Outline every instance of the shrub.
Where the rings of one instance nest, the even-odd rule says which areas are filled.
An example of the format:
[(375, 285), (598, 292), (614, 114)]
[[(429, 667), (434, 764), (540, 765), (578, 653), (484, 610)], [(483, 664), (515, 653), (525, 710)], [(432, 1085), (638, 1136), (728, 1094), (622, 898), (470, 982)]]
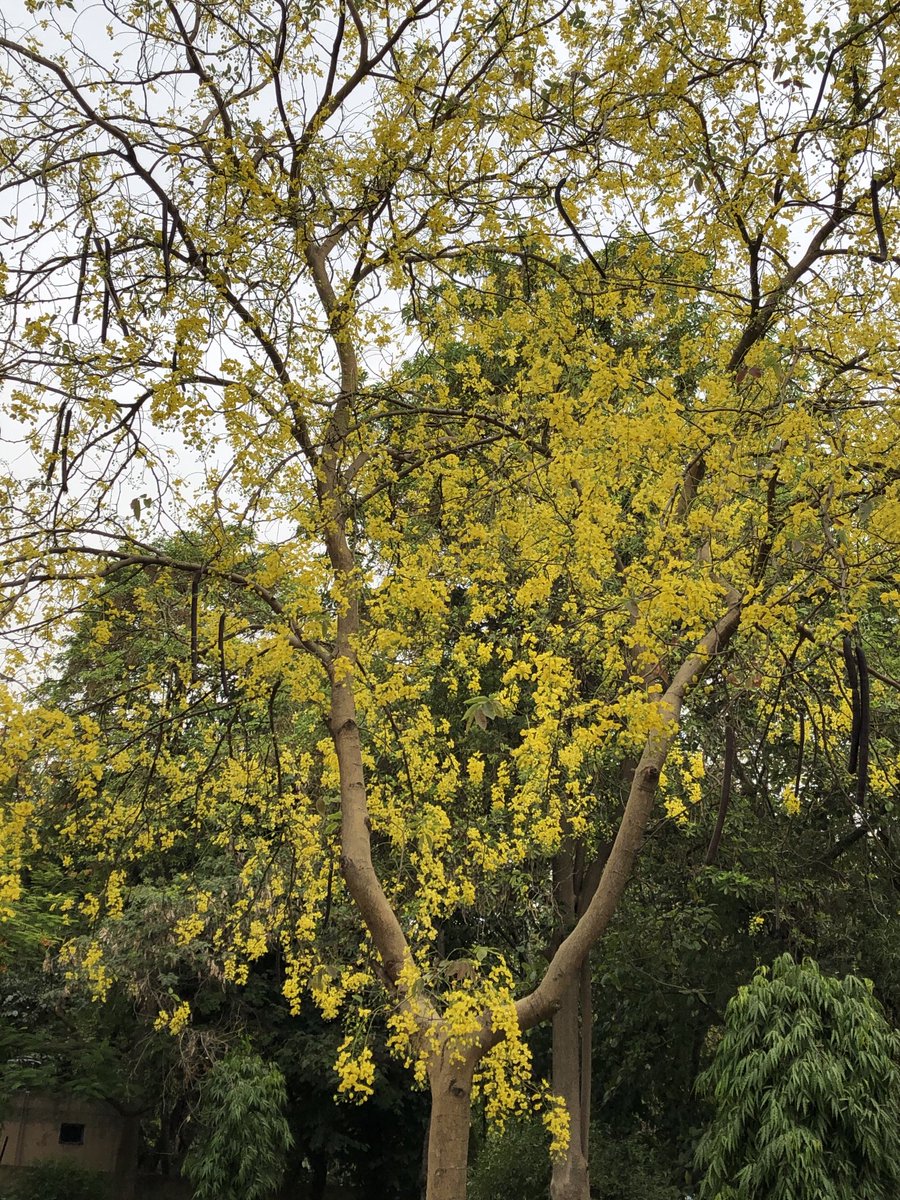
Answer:
[(88, 1170), (74, 1163), (55, 1160), (49, 1160), (18, 1171), (9, 1183), (4, 1183), (0, 1197), (4, 1200), (110, 1200), (111, 1192), (109, 1178), (101, 1173)]
[(248, 1052), (239, 1051), (228, 1055), (214, 1065), (201, 1086), (201, 1100), (198, 1113), (198, 1131), (185, 1159), (182, 1172), (193, 1183), (195, 1200), (270, 1200), (279, 1190), (285, 1171), (287, 1153), (293, 1142), (284, 1114), (286, 1091), (284, 1078), (277, 1067)]
[(550, 1163), (547, 1134), (539, 1120), (521, 1119), (509, 1122), (504, 1130), (489, 1130), (471, 1168), (468, 1194), (469, 1200), (547, 1200), (550, 1176)]
[(698, 1148), (698, 1163), (705, 1172), (699, 1200), (895, 1200), (900, 1194), (900, 1071), (897, 1064), (900, 1039), (886, 1021), (867, 981), (851, 976), (841, 980), (824, 976), (810, 959), (799, 965), (787, 954), (776, 961), (768, 973), (764, 968), (728, 1003), (724, 1033), (709, 1069), (698, 1079), (698, 1090), (714, 1101), (714, 1117)]
[[(540, 1120), (509, 1122), (504, 1132), (489, 1132), (470, 1170), (468, 1200), (547, 1200), (551, 1171), (547, 1134)], [(599, 1200), (682, 1200), (684, 1192), (672, 1183), (650, 1134), (637, 1131), (624, 1137), (596, 1124), (591, 1131), (591, 1154), (590, 1165), (591, 1195)]]
[(603, 1126), (593, 1125), (591, 1133), (590, 1182), (592, 1196), (599, 1200), (683, 1200), (684, 1190), (672, 1182), (670, 1165), (666, 1162), (651, 1132), (636, 1130), (623, 1136), (621, 1131), (613, 1131)]

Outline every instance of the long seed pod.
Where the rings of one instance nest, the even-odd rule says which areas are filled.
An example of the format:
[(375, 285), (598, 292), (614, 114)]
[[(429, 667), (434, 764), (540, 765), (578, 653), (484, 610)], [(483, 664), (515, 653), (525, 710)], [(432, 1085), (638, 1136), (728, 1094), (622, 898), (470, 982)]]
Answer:
[(804, 756), (806, 730), (804, 713), (802, 709), (799, 710), (799, 739), (798, 752), (795, 776), (794, 793), (795, 797), (799, 798)]
[(104, 254), (106, 283), (111, 300), (115, 308), (122, 331), (125, 336), (129, 336), (129, 328), (126, 321), (120, 299), (113, 279), (111, 246), (109, 239), (104, 239)]
[(79, 267), (79, 273), (72, 318), (72, 324), (78, 324), (86, 278), (89, 249), (92, 234), (89, 228), (83, 240), (82, 250)]
[(218, 640), (220, 677), (223, 694), (229, 696), (229, 687), (226, 668), (225, 655), (225, 648), (224, 644), (225, 640), (226, 614), (223, 612), (220, 616), (218, 626)]
[(323, 929), (327, 928), (331, 915), (333, 895), (333, 882), (335, 858), (334, 852), (332, 848), (329, 860), (329, 867), (324, 912), (321, 927)]
[(60, 441), (61, 492), (68, 493), (68, 476), (69, 470), (68, 447), (68, 443), (71, 420), (71, 409), (66, 409)]
[(198, 618), (200, 577), (199, 572), (192, 577), (191, 593), (190, 638), (191, 674), (192, 683), (197, 681), (199, 660), (198, 643)]
[(852, 773), (857, 771), (860, 730), (860, 702), (859, 679), (856, 656), (852, 641), (849, 635), (844, 635), (842, 642), (843, 656), (851, 695), (852, 717), (851, 741), (848, 765), (848, 770)]
[(105, 344), (108, 334), (110, 307), (110, 294), (108, 278), (104, 275), (104, 285), (100, 339), (102, 344)]
[(707, 850), (704, 862), (707, 866), (713, 864), (717, 855), (731, 798), (732, 782), (736, 748), (736, 741), (734, 728), (730, 721), (726, 725), (722, 785), (719, 808), (715, 828)]
[(867, 791), (870, 743), (870, 686), (868, 664), (862, 647), (857, 645), (856, 654), (859, 682), (859, 721), (858, 744), (857, 806), (862, 809)]
[(164, 281), (165, 289), (168, 290), (170, 283), (170, 253), (171, 249), (169, 241), (168, 210), (166, 203), (162, 202), (162, 207), (161, 230), (161, 242), (164, 276)]
[[(168, 228), (165, 252), (165, 258), (168, 265), (168, 270), (171, 270), (171, 259), (175, 241), (176, 233), (176, 228), (174, 220), (170, 220), (168, 224)], [(168, 206), (165, 206), (167, 212), (168, 214)]]
[(276, 769), (277, 787), (277, 795), (283, 795), (283, 780), (281, 759), (274, 710), (275, 701), (281, 686), (281, 680), (275, 682), (268, 698), (268, 717)]
[(53, 474), (60, 448), (64, 424), (67, 411), (67, 406), (64, 401), (58, 410), (55, 425), (54, 438), (49, 465), (47, 469), (46, 482), (49, 485), (52, 479)]

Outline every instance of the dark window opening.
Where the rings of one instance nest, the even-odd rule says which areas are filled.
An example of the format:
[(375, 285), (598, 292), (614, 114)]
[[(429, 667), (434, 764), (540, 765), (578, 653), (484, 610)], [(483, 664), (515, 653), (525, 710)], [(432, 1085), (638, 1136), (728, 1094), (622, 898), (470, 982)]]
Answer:
[(60, 1124), (59, 1143), (65, 1145), (84, 1145), (84, 1132), (85, 1128), (84, 1124), (68, 1123)]

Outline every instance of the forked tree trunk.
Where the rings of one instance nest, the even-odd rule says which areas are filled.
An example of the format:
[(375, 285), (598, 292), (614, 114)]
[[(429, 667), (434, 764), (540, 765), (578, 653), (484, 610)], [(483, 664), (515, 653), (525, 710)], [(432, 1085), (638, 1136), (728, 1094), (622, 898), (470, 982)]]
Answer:
[(463, 1063), (435, 1064), (430, 1075), (432, 1104), (428, 1140), (426, 1200), (465, 1200), (467, 1179), (468, 1148), (471, 1112), (471, 1090), (475, 1064), (473, 1058)]

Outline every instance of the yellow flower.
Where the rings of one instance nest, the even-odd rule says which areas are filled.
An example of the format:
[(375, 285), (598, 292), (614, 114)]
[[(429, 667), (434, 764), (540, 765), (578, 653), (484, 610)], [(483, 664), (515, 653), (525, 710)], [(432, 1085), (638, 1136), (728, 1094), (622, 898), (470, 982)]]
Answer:
[(343, 1095), (359, 1104), (372, 1095), (375, 1070), (374, 1058), (368, 1045), (364, 1045), (358, 1053), (354, 1054), (352, 1050), (354, 1038), (348, 1035), (343, 1041), (339, 1049), (334, 1069), (338, 1076), (337, 1095)]
[(799, 814), (801, 806), (799, 797), (793, 785), (786, 785), (782, 793), (782, 805), (786, 813), (790, 816), (795, 816)]

